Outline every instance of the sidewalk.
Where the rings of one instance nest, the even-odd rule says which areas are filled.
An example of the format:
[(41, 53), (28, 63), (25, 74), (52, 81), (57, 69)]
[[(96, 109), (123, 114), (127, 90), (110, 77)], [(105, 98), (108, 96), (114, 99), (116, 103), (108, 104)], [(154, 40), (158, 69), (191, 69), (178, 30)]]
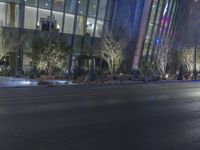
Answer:
[(110, 80), (102, 82), (85, 82), (78, 84), (72, 83), (72, 81), (68, 80), (41, 80), (41, 81), (36, 79), (22, 78), (10, 77), (6, 77), (0, 76), (0, 87), (25, 87), (42, 86), (51, 86), (68, 85), (112, 85), (129, 84), (140, 84), (157, 83), (169, 83), (192, 82), (200, 82), (200, 80), (165, 80), (151, 81), (133, 80)]
[(25, 87), (42, 86), (48, 86), (65, 85), (74, 85), (71, 81), (67, 80), (42, 80), (36, 79), (22, 78), (12, 77), (8, 77), (0, 76), (0, 87)]
[(22, 87), (27, 86), (36, 86), (38, 85), (38, 81), (33, 79), (20, 78), (12, 77), (6, 77), (0, 76), (0, 87), (20, 87), (24, 86)]

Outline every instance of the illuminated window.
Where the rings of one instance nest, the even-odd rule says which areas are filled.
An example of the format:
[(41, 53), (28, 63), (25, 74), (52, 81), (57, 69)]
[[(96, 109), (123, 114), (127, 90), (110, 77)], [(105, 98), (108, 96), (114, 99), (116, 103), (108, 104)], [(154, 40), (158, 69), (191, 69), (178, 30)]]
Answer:
[(24, 25), (24, 28), (29, 29), (36, 29), (36, 22), (37, 8), (35, 7), (26, 6), (25, 9)]
[(5, 26), (6, 25), (6, 21), (5, 23), (6, 19), (6, 3), (4, 3), (0, 2), (0, 26)]

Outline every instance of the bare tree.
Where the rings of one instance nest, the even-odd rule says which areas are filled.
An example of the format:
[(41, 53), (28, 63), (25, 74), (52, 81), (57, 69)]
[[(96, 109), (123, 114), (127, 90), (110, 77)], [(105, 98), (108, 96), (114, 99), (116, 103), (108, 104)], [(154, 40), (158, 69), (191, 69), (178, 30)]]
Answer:
[(127, 46), (127, 42), (128, 43), (126, 39), (121, 37), (119, 31), (117, 34), (111, 31), (109, 31), (103, 38), (100, 52), (100, 56), (107, 62), (109, 71), (112, 75), (116, 73), (120, 67), (125, 57), (125, 55), (124, 51)]
[[(193, 71), (194, 61), (194, 47), (189, 47), (184, 49), (183, 49), (180, 54), (180, 59), (182, 64), (186, 67), (187, 71), (191, 72)], [(197, 53), (196, 61), (198, 68), (200, 65), (200, 54), (198, 50)]]
[(165, 74), (168, 66), (169, 66), (173, 58), (170, 56), (172, 56), (171, 49), (168, 44), (164, 45), (161, 45), (158, 52), (157, 57), (156, 63), (157, 65), (158, 70), (162, 78), (163, 77), (164, 77)]
[(37, 69), (48, 73), (49, 78), (51, 78), (53, 74), (57, 71), (65, 70), (67, 68), (68, 58), (68, 48), (66, 44), (67, 43), (63, 38), (58, 35), (54, 33), (42, 33), (42, 34), (37, 36), (37, 39), (33, 42), (32, 51), (29, 55), (30, 59), (31, 58), (33, 66), (36, 66)]
[(19, 35), (18, 32), (19, 34), (18, 30), (12, 30), (12, 31), (7, 29), (3, 30), (3, 28), (0, 28), (0, 59), (1, 59), (6, 55), (12, 52), (15, 52), (16, 51), (16, 47), (17, 49), (22, 43), (25, 38), (23, 37), (25, 36), (21, 36), (20, 38), (15, 37)]

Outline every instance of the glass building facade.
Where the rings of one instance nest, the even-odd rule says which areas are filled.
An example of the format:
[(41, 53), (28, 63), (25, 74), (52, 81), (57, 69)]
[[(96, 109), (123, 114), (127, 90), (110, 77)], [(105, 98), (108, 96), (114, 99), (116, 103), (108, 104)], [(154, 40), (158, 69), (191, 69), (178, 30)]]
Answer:
[[(82, 57), (94, 57), (98, 56), (98, 48), (90, 48), (94, 46), (98, 46), (105, 31), (116, 28), (121, 27), (125, 29), (130, 40), (127, 50), (129, 54), (124, 66), (125, 66), (126, 70), (132, 70), (138, 67), (141, 62), (150, 63), (154, 62), (158, 53), (160, 45), (167, 43), (173, 45), (174, 49), (179, 50), (182, 41), (180, 40), (184, 32), (187, 18), (188, 18), (191, 4), (191, 0), (0, 0), (0, 26), (11, 31), (18, 30), (12, 33), (18, 32), (20, 36), (25, 35), (26, 39), (22, 45), (21, 50), (16, 50), (16, 60), (17, 66), (21, 67), (22, 71), (31, 66), (26, 55), (31, 52), (30, 44), (37, 35), (44, 31), (48, 31), (53, 29), (65, 39), (71, 49), (71, 56)], [(79, 65), (83, 66), (89, 62), (82, 61)], [(17, 61), (18, 57), (19, 55), (20, 61)], [(72, 62), (73, 58), (69, 61)]]
[(152, 3), (149, 15), (148, 23), (147, 25), (145, 37), (143, 43), (143, 47), (141, 55), (140, 63), (153, 63), (157, 60), (158, 54), (157, 56), (160, 47), (165, 44), (170, 45), (175, 51), (179, 51), (181, 47), (181, 43), (184, 39), (183, 37), (185, 28), (187, 24), (187, 19), (189, 18), (192, 1), (188, 0), (153, 0)]
[(111, 20), (111, 14), (112, 10), (108, 10), (109, 5), (112, 5), (112, 1), (104, 0), (0, 0), (0, 26), (13, 27), (20, 28), (36, 30), (42, 27), (41, 23), (42, 19), (50, 17), (54, 17), (55, 19), (60, 33), (72, 34), (81, 35), (88, 34), (93, 37), (101, 37), (102, 32), (103, 30), (104, 22)]
[(72, 55), (80, 56), (81, 55), (94, 55), (97, 53), (90, 48), (93, 43), (99, 41), (103, 33), (106, 28), (110, 27), (111, 22), (113, 13), (114, 5), (114, 0), (0, 0), (0, 26), (6, 29), (13, 30), (18, 30), (22, 36), (22, 34), (26, 36), (26, 40), (24, 41), (22, 49), (20, 53), (21, 60), (22, 70), (26, 70), (29, 65), (28, 59), (25, 55), (30, 52), (30, 44), (33, 38), (37, 36), (42, 31), (48, 31), (54, 29), (64, 37), (62, 38), (66, 38), (66, 42), (71, 46)]

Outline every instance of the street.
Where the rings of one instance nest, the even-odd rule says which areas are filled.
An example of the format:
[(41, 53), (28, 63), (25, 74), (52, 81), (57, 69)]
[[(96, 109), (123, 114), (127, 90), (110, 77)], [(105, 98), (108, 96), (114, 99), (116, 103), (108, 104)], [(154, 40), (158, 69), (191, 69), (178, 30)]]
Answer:
[(77, 86), (34, 87), (26, 88), (0, 88), (0, 150), (200, 150), (200, 82), (186, 82), (184, 83), (162, 83), (119, 85)]

